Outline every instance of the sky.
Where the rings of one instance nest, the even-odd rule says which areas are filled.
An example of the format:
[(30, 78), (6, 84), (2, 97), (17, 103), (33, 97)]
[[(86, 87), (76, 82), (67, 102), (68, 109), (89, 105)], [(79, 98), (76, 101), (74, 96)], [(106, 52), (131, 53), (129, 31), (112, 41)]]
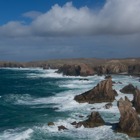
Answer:
[(115, 58), (140, 57), (140, 0), (73, 0), (69, 1), (65, 0), (0, 0), (0, 60), (13, 61), (25, 61), (46, 60), (51, 59), (74, 58)]

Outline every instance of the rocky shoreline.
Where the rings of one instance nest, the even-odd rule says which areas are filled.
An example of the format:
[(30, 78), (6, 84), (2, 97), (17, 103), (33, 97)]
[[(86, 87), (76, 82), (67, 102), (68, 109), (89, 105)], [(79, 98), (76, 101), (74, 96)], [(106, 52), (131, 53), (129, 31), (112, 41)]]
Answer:
[[(120, 118), (118, 123), (112, 124), (106, 123), (98, 111), (93, 111), (88, 117), (87, 115), (87, 119), (82, 121), (76, 122), (71, 122), (71, 126), (72, 125), (76, 128), (84, 127), (87, 128), (92, 128), (101, 126), (105, 125), (109, 125), (112, 126), (113, 131), (117, 133), (124, 133), (132, 137), (140, 137), (140, 118), (138, 114), (139, 113), (140, 113), (139, 107), (140, 109), (140, 90), (136, 87), (135, 87), (131, 84), (130, 84), (126, 86), (121, 90), (125, 92), (121, 94), (133, 94), (133, 99), (131, 102), (125, 95), (125, 99), (121, 98), (117, 101), (117, 106), (119, 110), (120, 114)], [(112, 107), (112, 103), (115, 99), (115, 96), (117, 96), (117, 92), (116, 91), (112, 89), (112, 78), (111, 76), (107, 76), (104, 80), (97, 84), (97, 86), (93, 87), (93, 89), (79, 95), (74, 96), (74, 100), (78, 102), (79, 104), (87, 102), (87, 103), (92, 104), (96, 103), (109, 102), (104, 106), (106, 109), (110, 109)], [(67, 129), (66, 127), (62, 125), (57, 127), (59, 131), (64, 130), (68, 131), (68, 127)], [(51, 122), (47, 124), (50, 125), (56, 125), (52, 122)]]
[(22, 68), (39, 67), (45, 69), (50, 69), (48, 68), (54, 69), (58, 69), (57, 73), (63, 73), (63, 75), (74, 76), (88, 76), (98, 74), (98, 75), (109, 74), (123, 74), (136, 75), (140, 75), (140, 58), (136, 58), (120, 59), (105, 59), (87, 58), (80, 58), (78, 59), (63, 59), (43, 61), (25, 62), (12, 62), (0, 61), (0, 67), (15, 67)]
[[(68, 60), (59, 60), (35, 62), (22, 63), (10, 62), (0, 62), (0, 67), (15, 67), (22, 68), (39, 67), (45, 69), (58, 69), (57, 73), (62, 73), (63, 75), (72, 76), (89, 76), (97, 74), (98, 75), (106, 75), (115, 74), (119, 75), (120, 74), (133, 75), (140, 76), (140, 60), (139, 58), (137, 59), (117, 59), (113, 60), (111, 59), (107, 60), (101, 59), (82, 59), (76, 60), (78, 59)], [(140, 118), (137, 113), (140, 113), (140, 90), (135, 87), (131, 84), (130, 84), (125, 87), (119, 91), (125, 94), (130, 94), (130, 93), (134, 95), (133, 101), (129, 101), (129, 100), (126, 96), (124, 100), (122, 98), (117, 101), (117, 105), (120, 112), (120, 119), (118, 124), (114, 124), (115, 126), (115, 132), (119, 132), (128, 134), (129, 136), (136, 137), (140, 137)], [(106, 102), (110, 102), (104, 106), (108, 109), (112, 107), (112, 103), (115, 99), (115, 96), (117, 96), (117, 92), (112, 88), (113, 82), (111, 76), (106, 76), (105, 79), (98, 84), (90, 90), (84, 93), (75, 96), (73, 99), (79, 103), (84, 103), (86, 102), (90, 104)], [(75, 128), (79, 128), (79, 127), (83, 126), (86, 128), (99, 127), (97, 126), (105, 125), (104, 119), (100, 116), (99, 112), (91, 112), (87, 120), (78, 122), (71, 122), (71, 125), (75, 126)], [(59, 131), (64, 130), (68, 130), (65, 126), (61, 125), (57, 127)], [(56, 125), (52, 122), (48, 123), (49, 126), (54, 125)]]

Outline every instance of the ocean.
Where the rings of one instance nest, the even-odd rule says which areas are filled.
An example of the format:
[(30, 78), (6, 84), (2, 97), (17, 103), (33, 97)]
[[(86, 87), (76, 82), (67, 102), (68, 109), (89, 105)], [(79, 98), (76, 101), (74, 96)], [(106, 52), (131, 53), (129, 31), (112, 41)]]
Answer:
[[(107, 124), (110, 123), (118, 123), (120, 115), (119, 111), (117, 107), (117, 100), (122, 97), (127, 96), (130, 100), (134, 99), (132, 94), (124, 94), (119, 91), (121, 88), (130, 83), (140, 88), (140, 83), (138, 77), (119, 75), (112, 75), (112, 80), (117, 83), (112, 87), (117, 91), (119, 95), (113, 103), (113, 107), (109, 109), (105, 109), (104, 106), (107, 103), (88, 104), (86, 103), (80, 104), (73, 100), (74, 96), (82, 93), (92, 88), (105, 78), (104, 76), (99, 76), (95, 75), (86, 77), (88, 81), (80, 79), (85, 79), (85, 77), (64, 76), (55, 72), (57, 70), (44, 70), (40, 68), (1, 68), (0, 71), (0, 140), (140, 140), (140, 138), (130, 138), (128, 135), (114, 132), (111, 125), (106, 125), (94, 128), (83, 128), (85, 127), (76, 128), (71, 125), (72, 122), (86, 120), (88, 115), (93, 111), (98, 111)], [(58, 131), (58, 126), (63, 125), (69, 130)], [(48, 126), (48, 122), (54, 122), (55, 126)]]

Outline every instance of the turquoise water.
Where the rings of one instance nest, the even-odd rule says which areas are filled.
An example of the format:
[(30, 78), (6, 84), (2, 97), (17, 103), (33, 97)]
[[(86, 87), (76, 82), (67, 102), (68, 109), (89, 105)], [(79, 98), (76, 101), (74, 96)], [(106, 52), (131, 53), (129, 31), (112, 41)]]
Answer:
[[(77, 129), (73, 127), (70, 123), (74, 121), (78, 121), (85, 120), (89, 114), (93, 111), (99, 111), (105, 121), (107, 122), (115, 123), (119, 121), (120, 114), (116, 105), (116, 101), (113, 102), (113, 107), (107, 111), (104, 107), (105, 103), (89, 105), (90, 104), (79, 104), (73, 100), (74, 96), (90, 89), (96, 85), (100, 81), (104, 79), (104, 76), (96, 76), (87, 77), (90, 81), (86, 81), (78, 80), (85, 77), (67, 77), (60, 74), (55, 73), (55, 70), (31, 69), (12, 69), (0, 69), (0, 140), (73, 140), (77, 139), (82, 140), (88, 139), (97, 140), (126, 140), (133, 139), (124, 134), (114, 133), (110, 126), (104, 126), (96, 128), (90, 129), (84, 128), (82, 127)], [(114, 89), (118, 90), (119, 96), (115, 99), (117, 100), (125, 95), (119, 92), (122, 87), (130, 82), (136, 86), (140, 87), (139, 78), (135, 77), (125, 76), (113, 76), (113, 81), (120, 81), (124, 84), (115, 84)], [(66, 131), (58, 131), (58, 125), (64, 125), (69, 129)], [(47, 126), (48, 122), (54, 122), (56, 126)], [(128, 98), (132, 100), (133, 96), (128, 94)], [(80, 119), (79, 115), (84, 116)]]

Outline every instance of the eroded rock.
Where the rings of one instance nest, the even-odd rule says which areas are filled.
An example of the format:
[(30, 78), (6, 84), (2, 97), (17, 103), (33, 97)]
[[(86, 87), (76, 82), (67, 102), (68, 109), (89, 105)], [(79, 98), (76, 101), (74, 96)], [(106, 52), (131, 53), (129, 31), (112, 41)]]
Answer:
[(60, 131), (63, 130), (68, 130), (65, 126), (61, 125), (62, 126), (58, 126), (58, 130)]
[(101, 116), (98, 112), (92, 112), (88, 119), (84, 121), (80, 122), (76, 124), (76, 128), (78, 128), (82, 126), (82, 125), (86, 128), (91, 128), (101, 126), (105, 124), (105, 123)]
[(130, 136), (136, 137), (140, 137), (140, 118), (139, 118), (137, 113), (135, 109), (133, 108), (131, 103), (127, 97), (126, 96), (124, 101), (122, 98), (118, 101), (118, 105), (117, 103), (120, 113), (121, 117), (120, 118), (118, 126), (117, 131), (121, 132), (126, 133)]
[(113, 105), (112, 103), (108, 103), (104, 106), (106, 109), (110, 109)]
[(112, 89), (112, 80), (113, 79), (109, 78), (105, 80), (100, 82), (99, 84), (92, 89), (82, 94), (75, 96), (74, 100), (75, 100), (80, 103), (82, 103), (87, 102), (91, 104), (94, 103), (109, 102), (110, 102), (114, 101), (115, 97), (117, 94), (117, 92), (116, 91)]
[(120, 91), (120, 92), (130, 94), (128, 93), (132, 94), (135, 93), (136, 88), (131, 84), (126, 85), (128, 86), (123, 87)]
[(49, 126), (51, 126), (56, 125), (52, 122), (49, 122), (48, 125)]
[(137, 112), (140, 113), (140, 90), (138, 89), (136, 89), (134, 95), (133, 104)]

